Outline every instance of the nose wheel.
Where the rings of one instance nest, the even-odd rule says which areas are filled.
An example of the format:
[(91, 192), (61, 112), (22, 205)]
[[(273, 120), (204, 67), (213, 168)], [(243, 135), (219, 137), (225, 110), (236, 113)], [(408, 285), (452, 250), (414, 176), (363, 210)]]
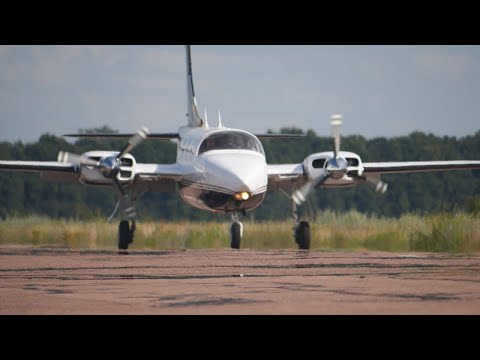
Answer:
[(133, 241), (134, 233), (136, 229), (136, 224), (134, 220), (132, 220), (132, 223), (130, 227), (129, 221), (125, 220), (124, 220), (120, 222), (118, 230), (118, 246), (119, 250), (127, 250), (129, 246)]
[(232, 219), (233, 223), (231, 224), (230, 231), (230, 244), (232, 249), (240, 249), (240, 246), (243, 233), (243, 224), (239, 221), (238, 214), (234, 213), (232, 215)]

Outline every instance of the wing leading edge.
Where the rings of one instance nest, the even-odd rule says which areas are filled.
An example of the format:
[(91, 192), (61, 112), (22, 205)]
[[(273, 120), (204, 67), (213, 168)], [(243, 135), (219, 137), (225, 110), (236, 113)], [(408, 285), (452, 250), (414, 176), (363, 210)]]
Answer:
[(146, 164), (136, 163), (136, 173), (135, 182), (144, 186), (146, 186), (147, 191), (170, 193), (175, 193), (177, 190), (177, 185), (184, 177), (188, 172), (180, 164)]
[(135, 167), (136, 176), (138, 180), (151, 181), (157, 181), (166, 179), (171, 180), (178, 182), (184, 177), (185, 171), (181, 165), (177, 164), (147, 164), (137, 163)]
[(27, 172), (39, 173), (41, 178), (48, 181), (65, 182), (71, 183), (78, 180), (80, 173), (80, 168), (72, 164), (67, 164), (56, 162), (32, 161), (0, 161), (0, 171)]
[[(39, 161), (0, 161), (0, 171), (36, 172), (50, 172), (76, 174), (80, 174), (80, 168), (76, 165), (57, 162)], [(177, 164), (166, 165), (160, 164), (145, 164), (137, 163), (135, 167), (135, 171), (138, 176), (144, 178), (167, 178), (180, 181), (184, 174), (182, 167)]]
[(271, 165), (267, 165), (268, 177), (268, 190), (272, 191), (281, 189), (284, 190), (290, 189), (294, 183), (298, 185), (304, 183), (306, 179), (304, 168), (302, 163), (298, 164), (287, 164)]
[[(43, 179), (51, 181), (70, 182), (76, 181), (80, 178), (81, 171), (79, 166), (57, 162), (39, 161), (0, 161), (0, 171), (28, 172), (39, 173)], [(135, 181), (153, 184), (155, 191), (164, 191), (163, 188), (170, 192), (174, 184), (182, 179), (185, 174), (185, 170), (178, 164), (165, 165), (161, 164), (143, 164), (137, 163), (135, 167)]]
[(463, 170), (469, 170), (480, 169), (480, 161), (472, 161), (460, 160), (458, 161), (428, 161), (406, 162), (371, 162), (363, 163), (364, 173), (381, 173), (385, 174), (392, 173), (404, 173), (427, 172), (440, 171)]
[(79, 173), (79, 168), (72, 164), (66, 164), (58, 162), (34, 161), (0, 161), (0, 171), (9, 171), (32, 172), (51, 172), (66, 173), (75, 174)]

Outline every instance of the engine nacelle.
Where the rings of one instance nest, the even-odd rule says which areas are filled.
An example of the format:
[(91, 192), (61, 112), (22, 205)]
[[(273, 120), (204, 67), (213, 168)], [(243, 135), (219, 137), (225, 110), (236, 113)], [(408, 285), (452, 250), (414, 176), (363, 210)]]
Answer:
[[(81, 168), (81, 173), (80, 182), (81, 182), (87, 185), (108, 185), (112, 184), (112, 180), (106, 177), (98, 167), (82, 165)], [(126, 154), (120, 159), (121, 163), (120, 170), (116, 176), (119, 182), (126, 183), (133, 181), (135, 177), (135, 171), (136, 159), (130, 154)], [(101, 162), (104, 158), (111, 157), (116, 157), (120, 152), (106, 151), (89, 151), (81, 155), (83, 156), (96, 161)]]
[[(312, 154), (305, 158), (303, 165), (306, 172), (310, 180), (316, 178), (324, 173), (326, 166), (328, 161), (334, 157), (334, 152), (324, 152)], [(363, 171), (362, 161), (358, 155), (354, 153), (344, 151), (340, 151), (338, 155), (346, 160), (348, 164), (348, 172), (354, 171), (360, 176), (362, 175)]]

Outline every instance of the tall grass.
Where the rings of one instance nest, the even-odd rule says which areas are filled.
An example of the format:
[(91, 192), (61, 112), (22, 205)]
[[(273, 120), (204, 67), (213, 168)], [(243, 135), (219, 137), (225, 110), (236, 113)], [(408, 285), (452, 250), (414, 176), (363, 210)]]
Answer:
[[(409, 214), (397, 219), (370, 216), (354, 211), (343, 213), (324, 211), (311, 225), (312, 232), (311, 247), (315, 250), (373, 250), (403, 252), (414, 251), (465, 253), (480, 251), (480, 217), (462, 213), (444, 214), (421, 216)], [(8, 218), (0, 223), (0, 244), (21, 244), (39, 246), (55, 246), (71, 248), (106, 249), (116, 249), (117, 223), (107, 223), (103, 220), (85, 222), (73, 220), (57, 220), (33, 216), (28, 218)], [(136, 234), (131, 249), (184, 249), (229, 248), (229, 223), (206, 222), (144, 222), (138, 221)], [(244, 235), (242, 241), (242, 248), (258, 249), (297, 249), (293, 239), (292, 222), (288, 220), (283, 222), (244, 222)]]

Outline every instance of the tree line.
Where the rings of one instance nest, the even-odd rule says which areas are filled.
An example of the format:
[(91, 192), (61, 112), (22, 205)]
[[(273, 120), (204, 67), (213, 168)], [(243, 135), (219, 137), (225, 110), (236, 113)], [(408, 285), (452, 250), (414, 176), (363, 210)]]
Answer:
[[(371, 214), (394, 217), (410, 212), (422, 214), (456, 210), (478, 211), (480, 190), (480, 170), (428, 173), (383, 175), (382, 179), (389, 184), (387, 192), (382, 196), (365, 185), (344, 189), (320, 189), (310, 196), (309, 201), (301, 210), (305, 216), (317, 214), (326, 209), (342, 212), (352, 209)], [(55, 218), (69, 218), (88, 219), (109, 216), (115, 207), (115, 197), (112, 189), (42, 181), (37, 174), (0, 172), (0, 217), (14, 216), (45, 215)], [(416, 131), (406, 136), (389, 138), (379, 137), (370, 139), (357, 135), (342, 137), (342, 149), (358, 153), (364, 162), (397, 161), (461, 160), (480, 160), (480, 130), (473, 135), (462, 137), (441, 137)], [(81, 139), (70, 143), (63, 138), (45, 133), (35, 143), (11, 142), (0, 142), (0, 160), (55, 161), (60, 150), (81, 154), (90, 150), (120, 150), (126, 142), (107, 140)], [(307, 135), (300, 139), (274, 139), (262, 140), (268, 163), (299, 163), (312, 153), (332, 150), (332, 139), (328, 136), (319, 136), (312, 129), (305, 132), (297, 128), (282, 128), (279, 133), (299, 133)], [(146, 193), (137, 201), (137, 214), (140, 219), (191, 220), (223, 220), (224, 216), (195, 209), (185, 204), (178, 194)], [(173, 163), (176, 157), (176, 144), (167, 140), (148, 140), (133, 150), (132, 154), (138, 162)], [(282, 220), (291, 216), (290, 200), (280, 192), (269, 192), (263, 204), (249, 215), (256, 220)], [(102, 132), (116, 132), (107, 126), (80, 131), (87, 133)]]

